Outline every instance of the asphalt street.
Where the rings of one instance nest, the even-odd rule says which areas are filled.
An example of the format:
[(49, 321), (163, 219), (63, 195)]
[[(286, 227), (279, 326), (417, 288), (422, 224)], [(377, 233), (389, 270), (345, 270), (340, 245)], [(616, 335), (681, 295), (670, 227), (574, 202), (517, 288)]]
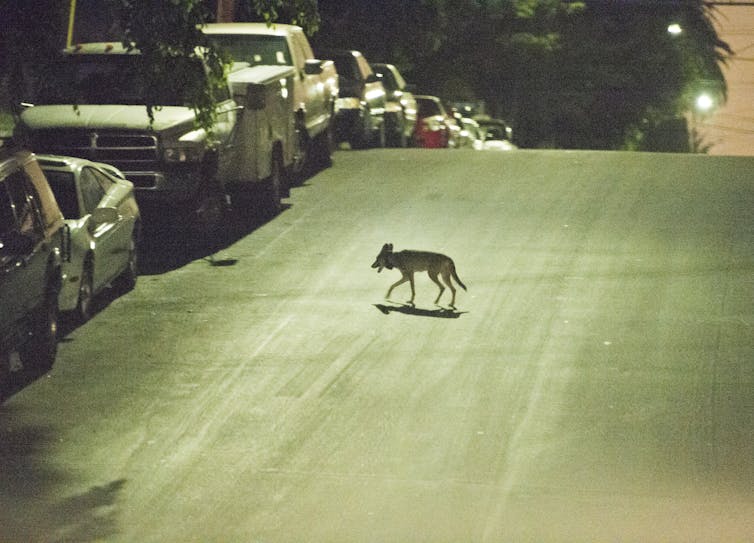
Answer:
[[(588, 541), (727, 542), (754, 539), (754, 158), (631, 153), (541, 151), (387, 150), (337, 151), (334, 165), (293, 190), (286, 210), (266, 223), (237, 224), (227, 240), (182, 240), (152, 232), (141, 253), (144, 274), (132, 293), (105, 297), (91, 322), (66, 329), (53, 369), (31, 381), (0, 406), (0, 542), (563, 542)], [(416, 275), (416, 307), (407, 306), (409, 284), (398, 286), (389, 302), (383, 296), (400, 273), (369, 268), (386, 241), (401, 249), (433, 250), (451, 256), (468, 291), (458, 290), (455, 310), (432, 305), (438, 289), (424, 274)]]

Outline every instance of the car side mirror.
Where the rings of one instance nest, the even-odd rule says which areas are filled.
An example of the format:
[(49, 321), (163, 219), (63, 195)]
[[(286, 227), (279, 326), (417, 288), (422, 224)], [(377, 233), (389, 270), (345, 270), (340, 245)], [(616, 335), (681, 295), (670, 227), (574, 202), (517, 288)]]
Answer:
[(304, 69), (304, 73), (308, 75), (320, 75), (323, 71), (322, 60), (316, 59), (309, 59), (305, 61)]
[(92, 228), (95, 228), (102, 224), (110, 223), (114, 223), (119, 220), (120, 216), (117, 210), (113, 207), (97, 207), (91, 215), (90, 224)]

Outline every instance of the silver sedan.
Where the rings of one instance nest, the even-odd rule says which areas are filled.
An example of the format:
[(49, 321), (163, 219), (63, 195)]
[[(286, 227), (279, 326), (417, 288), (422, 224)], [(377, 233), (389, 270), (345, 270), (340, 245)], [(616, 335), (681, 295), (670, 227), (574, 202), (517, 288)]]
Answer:
[(60, 310), (71, 312), (82, 322), (92, 317), (92, 303), (95, 296), (110, 284), (116, 282), (123, 291), (131, 290), (135, 285), (137, 277), (137, 246), (140, 230), (140, 214), (134, 195), (133, 184), (125, 178), (121, 172), (112, 166), (77, 158), (49, 155), (37, 155), (38, 160), (50, 184), (70, 230), (70, 258), (63, 266), (63, 283), (59, 298)]

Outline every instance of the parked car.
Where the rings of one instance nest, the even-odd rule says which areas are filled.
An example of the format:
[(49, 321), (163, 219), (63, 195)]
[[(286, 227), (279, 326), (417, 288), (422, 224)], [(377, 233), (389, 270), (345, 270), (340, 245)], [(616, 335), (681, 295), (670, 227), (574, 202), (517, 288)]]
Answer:
[(314, 54), (308, 38), (302, 28), (296, 25), (256, 23), (215, 23), (202, 26), (202, 32), (216, 45), (226, 50), (236, 62), (244, 62), (253, 67), (264, 66), (288, 67), (296, 74), (286, 86), (278, 91), (289, 103), (295, 119), (296, 146), (290, 170), (291, 178), (300, 183), (308, 165), (330, 167), (334, 141), (333, 129), (334, 117), (334, 106), (338, 93), (338, 76), (333, 62), (314, 58)]
[(381, 80), (386, 92), (385, 131), (387, 145), (398, 147), (406, 147), (411, 140), (417, 121), (417, 106), (415, 98), (401, 74), (394, 65), (383, 63), (372, 63), (371, 66), (373, 70)]
[(134, 186), (121, 172), (112, 166), (95, 163), (84, 159), (51, 155), (38, 155), (39, 163), (47, 178), (70, 231), (70, 257), (63, 265), (62, 286), (59, 297), (60, 311), (72, 312), (82, 323), (92, 316), (92, 303), (97, 294), (114, 282), (124, 291), (132, 289), (137, 281), (137, 248), (141, 225), (139, 209), (134, 196)]
[(58, 297), (62, 280), (62, 264), (67, 255), (68, 240), (62, 214), (48, 183), (33, 154), (27, 151), (0, 148), (0, 400), (14, 373), (33, 366), (46, 368), (52, 365), (57, 351)]
[(447, 122), (450, 129), (449, 143), (449, 147), (454, 148), (459, 148), (463, 146), (463, 141), (462, 143), (463, 135), (462, 133), (463, 129), (462, 116), (457, 109), (451, 106), (446, 106), (446, 110), (448, 113), (448, 117)]
[(478, 148), (482, 150), (512, 150), (518, 148), (509, 140), (513, 132), (508, 125), (503, 121), (495, 119), (485, 119), (478, 121), (481, 138), (481, 142)]
[[(187, 105), (185, 94), (192, 85), (206, 82), (207, 73), (200, 62), (192, 63), (190, 77), (178, 84), (168, 79), (156, 94), (147, 97), (143, 79), (144, 58), (140, 51), (111, 43), (83, 43), (66, 49), (54, 61), (37, 89), (30, 89), (15, 130), (16, 140), (26, 142), (35, 152), (84, 158), (113, 164), (133, 182), (142, 214), (178, 231), (202, 234), (223, 227), (228, 219), (228, 197), (243, 202), (255, 198), (261, 191), (263, 205), (273, 213), (280, 209), (280, 196), (287, 186), (280, 172), (292, 166), (296, 154), (295, 143), (292, 81), (303, 77), (288, 66), (248, 66), (239, 62), (229, 68), (228, 82), (214, 92), (215, 117), (211, 130), (197, 130), (197, 112)], [(153, 119), (148, 114), (146, 103), (154, 104)]]
[(430, 148), (445, 148), (449, 147), (450, 135), (449, 117), (440, 99), (436, 96), (422, 95), (415, 96), (418, 111), (417, 114), (418, 119), (414, 135), (415, 144), (419, 147)]
[(470, 118), (466, 117), (462, 117), (460, 121), (461, 123), (461, 128), (459, 142), (459, 147), (470, 147), (476, 149), (480, 147), (481, 141), (480, 127), (477, 122)]
[(385, 147), (385, 132), (384, 115), (386, 103), (386, 94), (384, 86), (361, 53), (353, 50), (322, 51), (321, 56), (334, 61), (339, 78), (339, 97), (335, 105), (335, 133), (337, 142), (348, 142), (352, 148), (364, 148), (369, 146)]
[(512, 143), (513, 137), (513, 130), (508, 123), (501, 119), (493, 118), (486, 115), (479, 115), (474, 117), (474, 120), (480, 125), (480, 130), (484, 133), (489, 132), (491, 137), (490, 139), (505, 139)]

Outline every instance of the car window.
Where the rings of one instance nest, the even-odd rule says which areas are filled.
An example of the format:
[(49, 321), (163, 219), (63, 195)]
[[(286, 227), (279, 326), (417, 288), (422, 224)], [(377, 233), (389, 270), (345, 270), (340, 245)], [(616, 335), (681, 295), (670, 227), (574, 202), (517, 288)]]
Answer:
[(438, 104), (432, 100), (423, 99), (418, 101), (418, 116), (421, 118), (433, 116), (441, 114)]
[(208, 38), (217, 46), (228, 51), (235, 62), (247, 62), (253, 65), (292, 65), (291, 56), (285, 36), (257, 35), (208, 34)]
[(82, 168), (82, 171), (80, 177), (80, 182), (84, 211), (86, 213), (92, 213), (96, 208), (106, 193), (98, 181), (93, 169), (89, 167)]
[(36, 191), (29, 180), (26, 177), (21, 170), (18, 170), (6, 178), (5, 183), (13, 207), (15, 212), (16, 222), (19, 232), (24, 235), (34, 236), (36, 233), (40, 233), (42, 228), (38, 221), (35, 211), (35, 201), (32, 197), (36, 195)]
[(114, 182), (111, 178), (101, 171), (93, 168), (90, 170), (95, 177), (101, 188), (106, 192), (110, 191), (114, 187)]
[(377, 68), (373, 71), (381, 76), (383, 84), (385, 88), (391, 91), (397, 90), (400, 88), (394, 76), (393, 72), (388, 69)]
[(334, 56), (333, 60), (335, 62), (337, 74), (341, 77), (353, 80), (361, 80), (361, 75), (354, 57), (350, 54), (339, 54)]
[(73, 173), (54, 170), (45, 170), (45, 175), (51, 187), (61, 211), (66, 219), (71, 219), (80, 218), (80, 213), (78, 200), (75, 188), (75, 183)]

